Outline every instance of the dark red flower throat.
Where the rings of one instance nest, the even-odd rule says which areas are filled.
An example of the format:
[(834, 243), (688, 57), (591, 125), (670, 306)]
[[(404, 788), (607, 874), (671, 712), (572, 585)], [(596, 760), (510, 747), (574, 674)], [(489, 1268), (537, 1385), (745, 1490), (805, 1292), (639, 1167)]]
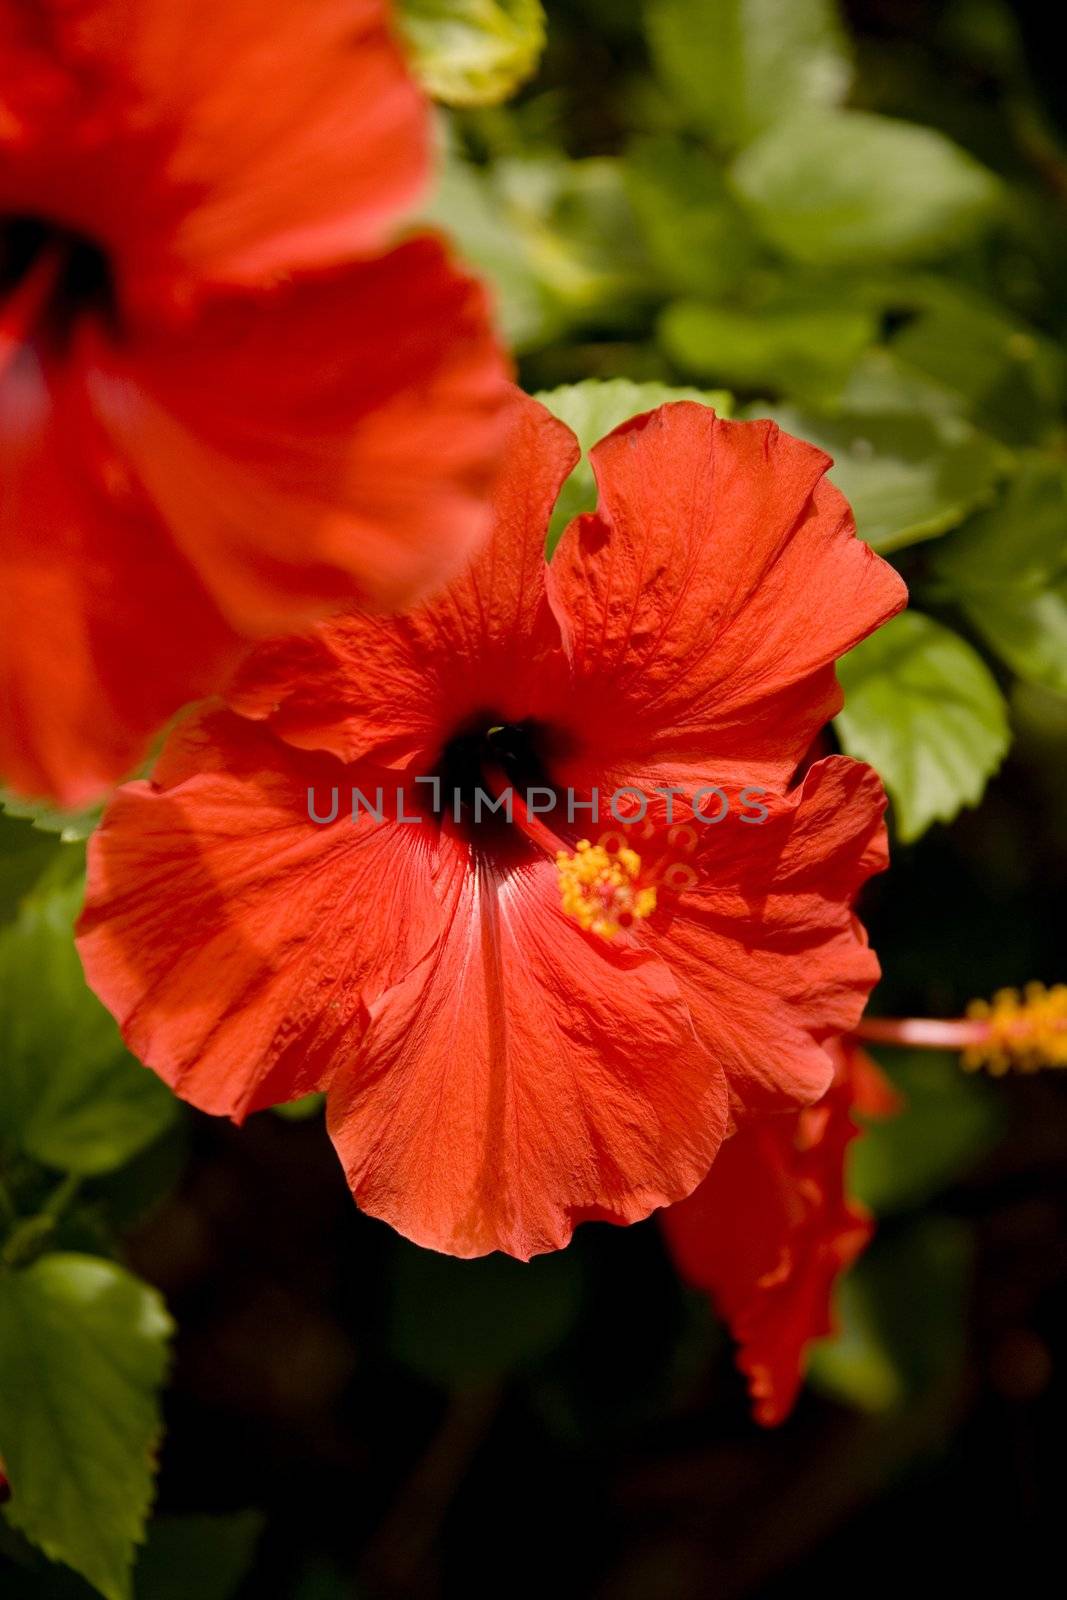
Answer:
[(95, 316), (113, 330), (118, 324), (118, 305), (115, 281), (108, 253), (91, 238), (45, 218), (28, 215), (0, 216), (0, 325), (14, 344), (34, 343), (60, 355), (66, 351), (76, 322), (85, 315)]
[(496, 855), (510, 843), (512, 848), (524, 849), (521, 828), (507, 822), (505, 815), (474, 804), (478, 792), (497, 798), (510, 787), (517, 798), (516, 822), (526, 809), (521, 803), (531, 789), (549, 791), (559, 799), (551, 774), (551, 760), (561, 752), (561, 734), (533, 718), (507, 722), (490, 708), (467, 719), (448, 740), (433, 768), (440, 785), (439, 802), (433, 809), (437, 821), (451, 820), (472, 845)]

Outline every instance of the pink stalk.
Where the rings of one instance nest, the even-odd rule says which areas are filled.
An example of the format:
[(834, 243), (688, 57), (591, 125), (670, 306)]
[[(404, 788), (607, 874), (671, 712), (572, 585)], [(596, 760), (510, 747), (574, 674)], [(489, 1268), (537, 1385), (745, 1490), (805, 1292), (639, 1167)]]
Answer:
[(868, 1041), (917, 1048), (947, 1049), (961, 1051), (987, 1042), (991, 1032), (989, 1022), (984, 1019), (954, 1019), (950, 1020), (911, 1018), (899, 1019), (871, 1017), (862, 1020), (855, 1031), (856, 1036)]

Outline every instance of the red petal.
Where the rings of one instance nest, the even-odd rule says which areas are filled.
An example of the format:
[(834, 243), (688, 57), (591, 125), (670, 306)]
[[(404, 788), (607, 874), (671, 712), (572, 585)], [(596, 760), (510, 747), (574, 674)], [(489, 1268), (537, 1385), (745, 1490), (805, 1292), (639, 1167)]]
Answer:
[(422, 1242), (469, 1256), (500, 1247), (522, 1257), (565, 1244), (575, 1223), (589, 1216), (629, 1223), (690, 1191), (706, 1172), (725, 1126), (727, 1095), (722, 1075), (695, 1037), (688, 1011), (666, 966), (649, 952), (605, 946), (584, 936), (559, 908), (555, 869), (518, 839), (508, 866), (472, 859), (465, 845), (427, 825), (308, 823), (307, 796), (358, 785), (371, 795), (379, 775), (319, 753), (297, 752), (243, 718), (222, 710), (191, 718), (171, 735), (153, 784), (132, 784), (115, 795), (90, 846), (90, 876), (78, 943), (90, 983), (120, 1021), (129, 1046), (181, 1094), (205, 1110), (235, 1115), (324, 1086), (330, 1090), (330, 1125), (359, 1202)]
[(904, 1098), (885, 1075), (875, 1061), (858, 1045), (848, 1040), (849, 1055), (852, 1071), (853, 1102), (856, 1113), (866, 1119), (881, 1119), (899, 1114), (906, 1107)]
[(654, 920), (649, 936), (679, 981), (700, 1037), (726, 1072), (737, 1111), (765, 1111), (817, 1100), (829, 1085), (833, 1066), (820, 1041), (855, 1026), (880, 970), (851, 909), (862, 882), (886, 866), (885, 795), (872, 769), (838, 756), (811, 766), (802, 785), (785, 797), (763, 796), (769, 815), (763, 823), (746, 824), (734, 813), (703, 833), (698, 886), (684, 894), (667, 927)]
[(176, 335), (161, 331), (111, 344), (86, 323), (65, 360), (42, 368), (32, 347), (21, 348), (0, 384), (0, 445), (5, 621), (2, 672), (5, 734), (0, 770), (20, 792), (53, 794), (66, 804), (79, 804), (131, 770), (153, 730), (183, 703), (220, 687), (237, 660), (242, 637), (268, 635), (352, 597), (397, 604), (449, 575), (480, 541), (489, 517), (485, 502), (505, 424), (506, 382), (479, 290), (452, 270), (437, 242), (421, 239), (384, 258), (262, 298), (220, 301)]
[(646, 953), (589, 941), (559, 909), (556, 875), (550, 863), (535, 859), (504, 876), (468, 857), (457, 844), (442, 887), (449, 922), (437, 945), (413, 971), (374, 1005), (360, 1057), (335, 1078), (329, 1096), (329, 1128), (360, 1206), (423, 1245), (467, 1257), (499, 1249), (521, 1258), (566, 1245), (575, 1223), (589, 1216), (631, 1223), (692, 1188), (707, 1169), (723, 1134), (726, 1100), (723, 1080), (693, 1036), (687, 1010), (665, 965)]
[[(116, 792), (89, 846), (89, 885), (77, 942), (90, 984), (119, 1021), (129, 1048), (185, 1098), (206, 1111), (234, 1116), (324, 1087), (337, 1064), (355, 1050), (365, 1021), (365, 1000), (408, 968), (431, 943), (439, 922), (430, 882), (428, 827), (377, 824), (362, 811), (358, 825), (349, 818), (353, 782), (373, 790), (373, 778), (340, 768), (330, 757), (298, 755), (230, 712), (213, 712), (191, 719), (171, 735), (154, 783), (134, 783)], [(339, 788), (339, 819), (322, 827), (309, 821), (308, 790), (312, 786), (320, 813), (334, 784)]]
[[(755, 783), (786, 783), (815, 733), (840, 707), (832, 662), (904, 605), (907, 593), (895, 572), (857, 538), (847, 503), (822, 476), (831, 462), (823, 453), (780, 432), (772, 422), (722, 422), (708, 408), (684, 401), (662, 407), (617, 429), (591, 452), (601, 495), (598, 514), (578, 519), (565, 534), (551, 565), (550, 590), (569, 622), (575, 673), (575, 715), (588, 731), (586, 764), (636, 779), (712, 782), (720, 775)], [(604, 707), (625, 700), (626, 718), (607, 717)]]
[(452, 269), (438, 242), (422, 238), (376, 261), (298, 283), (268, 299), (239, 298), (217, 303), (180, 336), (147, 336), (93, 386), (100, 408), (184, 551), (233, 623), (244, 633), (267, 633), (292, 626), (295, 616), (354, 593), (383, 605), (400, 605), (449, 576), (480, 543), (488, 522), (484, 503), (503, 437), (504, 372), (478, 287)]
[(724, 1144), (707, 1178), (692, 1196), (663, 1214), (665, 1233), (681, 1274), (710, 1295), (739, 1345), (738, 1362), (748, 1378), (757, 1420), (768, 1426), (782, 1421), (792, 1408), (801, 1379), (807, 1344), (831, 1331), (830, 1295), (837, 1277), (860, 1253), (872, 1232), (868, 1214), (845, 1194), (845, 1149), (858, 1131), (851, 1119), (856, 1097), (857, 1051), (849, 1041), (834, 1041), (831, 1047), (835, 1072), (833, 1084), (819, 1107), (792, 1115), (754, 1119)]
[(23, 348), (0, 386), (0, 773), (19, 793), (52, 795), (69, 808), (87, 803), (139, 761), (147, 738), (180, 704), (210, 690), (237, 659), (238, 642), (115, 455), (90, 414), (77, 381), (49, 383), (31, 350)]
[(75, 7), (37, 6), (30, 22), (22, 5), (0, 0), (0, 23), (15, 52), (0, 102), (0, 145), (5, 146), (0, 183), (0, 210), (55, 217), (103, 242), (117, 260), (125, 300), (182, 299), (200, 284), (263, 284), (281, 280), (295, 269), (327, 265), (380, 246), (390, 223), (415, 199), (428, 173), (428, 110), (390, 33), (386, 0), (211, 0), (84, 0)]
[(230, 703), (244, 715), (268, 720), (273, 731), (298, 747), (327, 749), (347, 760), (372, 754), (377, 761), (404, 762), (417, 751), (436, 756), (445, 737), (477, 712), (490, 712), (505, 721), (552, 713), (562, 698), (560, 633), (545, 596), (544, 543), (551, 508), (579, 453), (573, 434), (538, 404), (515, 391), (508, 413), (506, 464), (492, 495), (492, 534), (468, 570), (439, 597), (406, 616), (385, 619), (350, 614), (322, 624), (309, 636), (265, 645), (250, 658), (229, 693)]

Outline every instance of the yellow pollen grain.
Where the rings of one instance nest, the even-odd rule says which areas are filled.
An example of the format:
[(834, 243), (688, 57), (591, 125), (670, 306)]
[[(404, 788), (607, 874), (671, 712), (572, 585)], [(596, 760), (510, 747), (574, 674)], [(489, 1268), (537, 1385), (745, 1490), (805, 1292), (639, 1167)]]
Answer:
[(1027, 984), (1022, 997), (1016, 989), (1001, 989), (990, 1002), (975, 1000), (967, 1008), (967, 1018), (987, 1024), (987, 1037), (964, 1052), (960, 1063), (968, 1072), (984, 1068), (993, 1076), (1001, 1076), (1012, 1070), (1030, 1073), (1044, 1067), (1067, 1067), (1067, 984), (1058, 984), (1050, 988), (1040, 983)]
[(561, 849), (556, 856), (563, 910), (575, 919), (583, 929), (608, 940), (634, 922), (649, 916), (656, 907), (656, 890), (654, 886), (640, 884), (641, 856), (627, 845), (610, 852), (603, 846), (585, 839), (578, 841), (573, 853)]

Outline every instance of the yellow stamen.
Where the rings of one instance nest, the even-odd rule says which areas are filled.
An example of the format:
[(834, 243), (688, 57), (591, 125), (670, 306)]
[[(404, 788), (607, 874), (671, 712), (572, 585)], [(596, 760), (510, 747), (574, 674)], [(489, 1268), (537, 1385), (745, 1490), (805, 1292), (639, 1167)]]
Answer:
[(581, 928), (609, 940), (634, 922), (649, 916), (656, 907), (656, 887), (641, 883), (641, 856), (626, 844), (612, 850), (584, 839), (578, 842), (574, 853), (562, 850), (556, 856), (563, 910), (577, 920)]
[(985, 1024), (987, 1031), (983, 1040), (971, 1044), (963, 1053), (961, 1064), (965, 1070), (974, 1071), (983, 1067), (996, 1077), (1013, 1070), (1030, 1073), (1044, 1067), (1067, 1067), (1067, 984), (1058, 984), (1049, 989), (1039, 982), (1026, 985), (1023, 997), (1014, 988), (997, 991), (991, 1004), (980, 1000), (973, 1001), (967, 1008), (968, 1019)]

